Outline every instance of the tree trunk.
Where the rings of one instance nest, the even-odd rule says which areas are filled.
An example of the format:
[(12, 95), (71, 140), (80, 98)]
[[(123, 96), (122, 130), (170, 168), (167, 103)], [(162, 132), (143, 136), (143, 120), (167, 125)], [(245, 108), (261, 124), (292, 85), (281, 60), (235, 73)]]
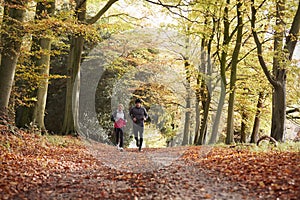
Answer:
[(271, 135), (275, 140), (280, 142), (283, 141), (283, 137), (285, 130), (286, 109), (286, 88), (285, 84), (286, 80), (286, 75), (285, 70), (280, 70), (280, 73), (282, 77), (279, 79), (277, 79), (277, 81), (281, 80), (279, 84), (274, 87), (273, 96), (273, 103), (274, 101), (272, 116), (272, 124)]
[(203, 100), (202, 106), (204, 111), (203, 115), (203, 119), (201, 124), (200, 135), (199, 139), (197, 143), (198, 145), (202, 145), (205, 144), (205, 140), (207, 132), (207, 127), (209, 111), (210, 104), (211, 98), (210, 93), (208, 92), (205, 100)]
[[(75, 84), (76, 78), (79, 83), (79, 77), (80, 69), (81, 55), (83, 48), (84, 39), (81, 35), (77, 37), (73, 37), (71, 40), (70, 54), (69, 54), (67, 67), (68, 69), (68, 75), (67, 86), (66, 99), (65, 110), (64, 121), (62, 131), (63, 134), (75, 134), (76, 132), (75, 125), (74, 116), (78, 116), (78, 107), (79, 101), (78, 96), (79, 88), (78, 90), (79, 84), (75, 88)], [(72, 94), (74, 93), (75, 95)]]
[[(209, 59), (207, 56), (207, 52), (203, 51), (202, 50), (201, 57), (201, 69), (198, 70), (201, 71), (202, 74), (200, 74), (201, 83), (200, 92), (202, 105), (203, 113), (203, 117), (201, 122), (200, 135), (197, 142), (197, 145), (202, 145), (206, 142), (205, 141), (207, 130), (207, 125), (209, 112), (210, 102), (210, 94), (211, 96), (207, 83), (208, 85), (207, 80), (205, 77), (205, 75), (211, 76), (208, 73), (209, 63), (207, 62)], [(204, 50), (207, 45), (206, 39), (204, 38), (201, 43), (201, 49), (203, 49)], [(207, 23), (205, 20), (205, 24), (207, 24)]]
[[(285, 120), (282, 121), (281, 116), (277, 116), (277, 114), (281, 113), (283, 108), (286, 109), (284, 105), (279, 105), (276, 103), (284, 103), (279, 99), (277, 99), (278, 95), (277, 93), (285, 94), (285, 70), (281, 70), (286, 66), (282, 67), (282, 62), (285, 58), (284, 59), (283, 45), (283, 41), (285, 29), (284, 27), (285, 25), (284, 20), (285, 0), (276, 0), (276, 27), (274, 35), (275, 35), (274, 40), (274, 46), (273, 67), (273, 74), (276, 78), (277, 84), (273, 85), (272, 104), (272, 116), (271, 133), (271, 137), (278, 141), (282, 141), (284, 132)], [(282, 99), (282, 97), (285, 104), (286, 95), (279, 97)], [(277, 131), (283, 131), (280, 133)], [(281, 122), (282, 124), (277, 124)]]
[(19, 55), (22, 42), (22, 39), (24, 35), (23, 24), (22, 24), (25, 16), (26, 10), (25, 6), (27, 5), (28, 0), (18, 0), (20, 1), (5, 0), (4, 3), (5, 4), (4, 9), (4, 13), (2, 25), (2, 33), (1, 37), (2, 49), (1, 54), (0, 77), (0, 112), (6, 113), (13, 84), (14, 81), (15, 71)]
[(242, 112), (241, 128), (241, 143), (246, 143), (246, 135), (247, 123), (247, 119), (248, 117), (245, 111)]
[(239, 1), (236, 6), (237, 10), (238, 23), (237, 24), (237, 33), (236, 42), (232, 57), (231, 66), (230, 88), (229, 102), (228, 109), (227, 125), (226, 138), (226, 144), (230, 144), (234, 142), (233, 136), (234, 126), (233, 128), (234, 120), (234, 112), (235, 92), (235, 86), (236, 82), (237, 70), (238, 58), (241, 46), (243, 31), (243, 21), (241, 9), (242, 3), (243, 2)]
[[(78, 119), (79, 111), (79, 99), (80, 77), (80, 66), (82, 55), (84, 40), (83, 36), (72, 36), (70, 43), (70, 52), (68, 58), (67, 67), (68, 71), (67, 74), (69, 77), (67, 81), (67, 87), (65, 109), (64, 120), (62, 130), (61, 129), (62, 134), (76, 134), (76, 127), (78, 123)], [(92, 24), (96, 22), (101, 18), (114, 3), (119, 0), (108, 0), (104, 7), (93, 17), (87, 20), (86, 19), (86, 0), (76, 0), (76, 17), (79, 23), (84, 23)]]
[(189, 67), (190, 67), (189, 63), (186, 58), (184, 61), (184, 63), (186, 74), (186, 88), (187, 94), (186, 101), (185, 122), (184, 127), (183, 138), (182, 145), (188, 145), (189, 139), (190, 128), (191, 118), (191, 96), (190, 79), (190, 71)]
[[(203, 119), (201, 124), (200, 122), (200, 110), (199, 105), (201, 101), (202, 103), (202, 107), (204, 110), (203, 102), (205, 102), (205, 95), (204, 97), (205, 91), (205, 83), (204, 76), (206, 73), (206, 58), (205, 56), (206, 54), (204, 50), (206, 45), (206, 40), (204, 37), (201, 42), (201, 50), (202, 50), (200, 58), (201, 62), (201, 64), (198, 68), (197, 82), (196, 91), (196, 126), (195, 133), (194, 144), (202, 144), (202, 142), (199, 142), (200, 138), (204, 137), (203, 136), (203, 134), (201, 137), (201, 130), (200, 125), (203, 126)], [(207, 20), (206, 19), (204, 23), (207, 24)], [(199, 135), (200, 133), (200, 137), (199, 139)]]
[(261, 110), (263, 106), (264, 93), (262, 92), (260, 92), (259, 95), (257, 105), (255, 117), (253, 128), (252, 132), (251, 137), (250, 143), (256, 143), (258, 139), (258, 136), (260, 124), (260, 116)]
[[(34, 105), (26, 106), (18, 106), (16, 114), (16, 125), (19, 127), (25, 127), (32, 123), (34, 124), (43, 131), (46, 130), (44, 122), (45, 111), (47, 96), (48, 86), (48, 82), (50, 66), (51, 39), (48, 37), (41, 37), (38, 35), (45, 35), (41, 32), (33, 35), (32, 42), (31, 51), (33, 54), (31, 58), (32, 60), (32, 64), (37, 68), (36, 72), (39, 77), (38, 87), (29, 95), (33, 98), (37, 98), (37, 101), (32, 103)], [(55, 1), (48, 2), (47, 1), (43, 2), (38, 2), (36, 6), (35, 21), (47, 19), (54, 13), (55, 9)]]
[[(44, 131), (45, 130), (46, 130), (44, 122), (45, 111), (46, 105), (48, 86), (49, 75), (50, 67), (50, 53), (48, 52), (44, 52), (38, 60), (36, 60), (36, 66), (39, 66), (40, 68), (38, 73), (41, 78), (37, 91), (37, 101), (34, 110), (33, 122), (37, 125), (37, 127)], [(48, 38), (42, 38), (39, 43), (40, 47), (41, 47), (42, 51), (50, 51), (51, 49), (51, 40)]]
[(275, 31), (274, 48), (275, 54), (273, 60), (273, 75), (269, 72), (268, 68), (263, 56), (262, 44), (259, 39), (258, 35), (255, 28), (256, 20), (257, 9), (254, 5), (254, 0), (252, 0), (251, 12), (252, 16), (251, 21), (252, 34), (257, 47), (257, 55), (261, 66), (268, 80), (273, 86), (272, 105), (272, 119), (271, 136), (278, 141), (283, 141), (283, 137), (285, 129), (286, 107), (286, 65), (288, 65), (288, 61), (292, 59), (292, 57), (296, 44), (298, 34), (300, 30), (300, 0), (299, 2), (297, 11), (293, 19), (293, 22), (288, 35), (286, 38), (286, 45), (283, 47), (284, 34), (285, 32), (284, 28), (286, 25), (284, 21), (285, 1), (283, 0), (278, 0), (276, 3), (276, 24)]
[(229, 12), (229, 8), (230, 0), (226, 0), (226, 4), (224, 10), (224, 14), (223, 18), (224, 24), (223, 41), (222, 46), (222, 52), (220, 61), (221, 81), (221, 89), (220, 96), (217, 108), (217, 112), (215, 116), (212, 130), (212, 134), (210, 139), (209, 144), (214, 144), (216, 141), (218, 134), (219, 127), (223, 110), (224, 102), (225, 104), (226, 88), (227, 83), (226, 78), (226, 71), (227, 55), (228, 55), (227, 51), (230, 40), (229, 28), (230, 28)]
[[(195, 110), (195, 121), (196, 119), (195, 127), (195, 131), (194, 142), (192, 143), (196, 144), (199, 136), (200, 126), (200, 105), (199, 107), (200, 101), (200, 96), (199, 91), (197, 91), (198, 90), (200, 89), (196, 89), (196, 95)], [(197, 80), (197, 82), (201, 82), (199, 81)], [(198, 86), (198, 83), (197, 84)]]
[[(70, 51), (67, 64), (67, 73), (68, 77), (67, 84), (66, 98), (65, 109), (64, 120), (62, 130), (61, 132), (64, 134), (76, 134), (76, 127), (77, 121), (76, 116), (78, 116), (79, 98), (80, 75), (80, 65), (81, 61), (84, 42), (83, 36), (72, 36), (70, 43)], [(86, 18), (86, 2), (82, 3), (80, 0), (76, 0), (76, 5), (79, 6), (77, 14), (77, 20), (80, 22), (84, 22)], [(74, 84), (77, 80), (77, 85)]]
[[(40, 82), (37, 89), (37, 101), (34, 110), (33, 121), (42, 131), (46, 130), (44, 122), (45, 111), (46, 105), (48, 86), (50, 66), (51, 39), (46, 37), (42, 38), (36, 38), (32, 41), (36, 42), (36, 44), (32, 44), (37, 47), (40, 52), (40, 55), (36, 55), (34, 59), (34, 65), (38, 67), (38, 73), (40, 77)], [(50, 2), (38, 2), (36, 9), (36, 20), (39, 20), (47, 18), (54, 13), (55, 9), (55, 0)]]

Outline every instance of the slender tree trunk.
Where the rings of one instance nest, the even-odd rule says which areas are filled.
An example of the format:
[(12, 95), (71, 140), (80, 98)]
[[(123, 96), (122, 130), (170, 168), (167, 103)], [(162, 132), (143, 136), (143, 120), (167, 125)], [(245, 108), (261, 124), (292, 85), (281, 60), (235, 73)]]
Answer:
[[(42, 130), (46, 130), (44, 122), (45, 111), (46, 105), (48, 86), (49, 75), (50, 67), (50, 54), (49, 52), (45, 52), (36, 62), (36, 66), (40, 66), (39, 72), (39, 76), (40, 74), (41, 78), (38, 89), (37, 90), (37, 101), (34, 110), (33, 122)], [(43, 51), (50, 51), (51, 49), (51, 40), (48, 38), (42, 38), (44, 39), (40, 39), (39, 45)]]
[[(35, 39), (36, 44), (33, 44), (38, 48), (41, 53), (37, 56), (35, 56), (34, 61), (35, 66), (39, 67), (38, 72), (39, 76), (41, 77), (39, 85), (37, 89), (37, 101), (34, 110), (33, 121), (39, 129), (46, 130), (44, 122), (46, 103), (47, 98), (50, 64), (51, 39), (46, 37), (43, 38)], [(38, 2), (36, 9), (36, 20), (39, 20), (47, 18), (54, 13), (55, 9), (55, 0), (50, 2)]]
[(205, 102), (204, 100), (202, 106), (204, 111), (203, 116), (203, 118), (200, 131), (200, 136), (197, 144), (200, 145), (201, 145), (205, 144), (205, 140), (207, 132), (207, 127), (209, 111), (210, 104), (211, 98), (210, 94), (208, 91), (206, 98)]
[(219, 127), (223, 110), (224, 102), (225, 104), (226, 88), (227, 83), (226, 78), (226, 69), (227, 57), (228, 53), (227, 52), (229, 43), (231, 39), (230, 38), (229, 30), (230, 26), (229, 13), (229, 8), (230, 0), (226, 0), (226, 4), (224, 10), (224, 15), (223, 17), (224, 25), (223, 40), (221, 57), (220, 61), (221, 77), (221, 88), (219, 100), (217, 108), (217, 112), (214, 118), (214, 122), (212, 130), (212, 135), (210, 139), (209, 144), (214, 144), (216, 141), (218, 134)]
[(247, 114), (244, 110), (242, 113), (241, 128), (241, 143), (246, 143), (246, 137), (247, 121), (248, 116)]
[(238, 58), (241, 46), (243, 31), (243, 21), (241, 9), (242, 5), (242, 1), (239, 1), (236, 6), (237, 10), (238, 23), (237, 24), (237, 35), (235, 47), (232, 57), (231, 66), (230, 88), (229, 102), (228, 109), (227, 125), (226, 138), (226, 144), (230, 144), (234, 141), (233, 136), (234, 126), (233, 128), (234, 120), (234, 112), (235, 92), (235, 86), (236, 82), (237, 70)]
[(253, 129), (252, 131), (250, 143), (256, 143), (258, 139), (258, 136), (260, 124), (260, 116), (261, 110), (263, 106), (264, 93), (262, 92), (260, 92), (259, 95), (257, 105), (255, 117), (254, 122)]
[[(196, 119), (195, 126), (195, 131), (194, 142), (192, 143), (196, 144), (199, 136), (200, 126), (200, 99), (199, 89), (196, 89), (195, 96), (196, 94), (195, 107), (195, 121)], [(197, 78), (197, 86), (199, 81)]]
[(189, 135), (190, 131), (191, 117), (191, 96), (190, 79), (190, 67), (189, 63), (187, 59), (186, 60), (185, 58), (184, 63), (186, 74), (186, 89), (187, 93), (186, 102), (185, 120), (184, 129), (182, 145), (188, 145)]
[[(204, 37), (201, 42), (201, 57), (200, 55), (201, 64), (198, 68), (197, 82), (196, 91), (196, 126), (195, 133), (194, 144), (202, 144), (202, 142), (199, 142), (199, 133), (201, 138), (203, 135), (201, 137), (200, 129), (201, 131), (200, 125), (202, 126), (203, 124), (203, 119), (201, 124), (200, 122), (200, 102), (202, 102), (202, 108), (204, 109), (203, 103), (205, 100), (204, 92), (205, 88), (205, 83), (204, 76), (206, 73), (206, 58), (205, 56), (206, 54), (204, 50), (206, 45), (206, 40)], [(204, 23), (207, 24), (207, 23), (206, 19)]]
[(4, 9), (4, 13), (2, 25), (2, 33), (1, 37), (2, 49), (1, 54), (0, 77), (0, 113), (6, 113), (13, 84), (14, 81), (15, 71), (19, 55), (22, 42), (22, 39), (24, 35), (23, 24), (22, 25), (25, 15), (26, 11), (26, 7), (28, 0), (21, 0), (17, 1), (9, 0), (5, 0), (4, 3), (5, 4)]
[[(200, 70), (202, 74), (201, 75), (201, 85), (200, 90), (201, 100), (203, 112), (203, 117), (201, 122), (200, 135), (197, 142), (197, 145), (201, 145), (205, 143), (205, 141), (207, 130), (207, 126), (209, 110), (210, 102), (210, 93), (208, 89), (207, 80), (205, 77), (205, 75), (209, 75), (207, 73), (208, 69), (207, 56), (207, 52), (203, 51), (202, 50), (201, 57), (201, 68)], [(207, 44), (205, 37), (203, 40), (202, 38), (201, 49), (206, 49), (204, 48), (208, 45)]]
[(182, 145), (187, 145), (188, 143), (190, 128), (191, 118), (191, 114), (190, 110), (191, 104), (190, 96), (189, 94), (186, 98), (186, 109), (187, 111), (185, 113), (185, 118), (184, 131)]

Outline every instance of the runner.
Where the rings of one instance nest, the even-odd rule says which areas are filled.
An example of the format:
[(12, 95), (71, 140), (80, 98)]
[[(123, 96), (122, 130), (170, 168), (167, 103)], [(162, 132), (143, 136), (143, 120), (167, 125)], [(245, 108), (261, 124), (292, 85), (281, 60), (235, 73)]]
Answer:
[(137, 147), (139, 148), (139, 151), (142, 151), (143, 138), (144, 128), (144, 122), (148, 117), (148, 115), (146, 110), (142, 105), (141, 106), (142, 102), (140, 99), (136, 99), (135, 102), (135, 107), (133, 107), (130, 111), (130, 116), (133, 121), (133, 132), (136, 142)]
[(119, 103), (118, 108), (115, 112), (114, 111), (111, 118), (114, 123), (114, 128), (116, 136), (116, 142), (118, 150), (123, 151), (123, 141), (124, 141), (123, 137), (124, 133), (123, 129), (126, 125), (126, 116), (123, 110), (124, 110), (124, 107), (121, 103), (120, 105)]

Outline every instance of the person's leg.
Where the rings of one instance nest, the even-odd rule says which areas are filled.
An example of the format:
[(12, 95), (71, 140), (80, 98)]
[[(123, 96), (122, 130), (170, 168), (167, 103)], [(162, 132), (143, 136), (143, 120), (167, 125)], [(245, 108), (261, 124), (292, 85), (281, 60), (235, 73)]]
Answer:
[(119, 146), (119, 136), (120, 138), (119, 132), (119, 128), (115, 128), (115, 131), (116, 135), (115, 133), (116, 139), (116, 144), (118, 148)]
[(138, 128), (138, 124), (137, 126), (134, 122), (133, 125), (133, 131), (136, 142), (136, 146), (139, 147), (138, 136), (139, 129)]
[(143, 126), (139, 128), (140, 140), (139, 147), (139, 151), (141, 151), (143, 142), (143, 138), (144, 130), (144, 126)]
[(123, 131), (121, 128), (119, 132), (120, 140), (120, 148), (123, 148)]

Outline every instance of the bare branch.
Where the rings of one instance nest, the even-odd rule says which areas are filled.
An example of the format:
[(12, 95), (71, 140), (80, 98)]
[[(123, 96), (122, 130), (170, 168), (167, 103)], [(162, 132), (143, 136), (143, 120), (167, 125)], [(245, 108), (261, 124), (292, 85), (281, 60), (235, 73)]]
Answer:
[(291, 60), (293, 55), (294, 50), (297, 42), (297, 35), (299, 34), (300, 28), (300, 0), (299, 3), (298, 8), (293, 20), (291, 28), (289, 34), (286, 39), (286, 43), (285, 50), (286, 48), (289, 52), (289, 60)]
[(177, 8), (181, 6), (187, 6), (180, 3), (182, 2), (180, 0), (176, 5), (170, 4), (165, 4), (163, 3), (159, 0), (157, 2), (150, 0), (144, 0), (147, 2), (152, 4), (159, 5), (164, 7), (173, 8)]
[(260, 64), (268, 80), (274, 87), (277, 86), (277, 83), (273, 78), (270, 72), (267, 67), (264, 59), (262, 55), (262, 44), (259, 40), (258, 35), (255, 29), (256, 29), (255, 27), (256, 19), (256, 15), (257, 11), (254, 6), (254, 0), (252, 0), (251, 11), (251, 28), (253, 37), (257, 47), (257, 53), (259, 61)]
[(114, 3), (118, 1), (119, 0), (109, 0), (106, 4), (95, 16), (90, 19), (87, 20), (88, 25), (89, 24), (93, 24), (99, 20), (106, 12)]
[[(253, 48), (249, 51), (241, 58), (237, 61), (239, 62), (242, 61), (244, 59), (249, 55), (255, 50), (258, 48), (256, 47)], [(269, 39), (268, 39), (262, 42), (261, 44), (263, 44), (273, 39), (271, 38)]]

